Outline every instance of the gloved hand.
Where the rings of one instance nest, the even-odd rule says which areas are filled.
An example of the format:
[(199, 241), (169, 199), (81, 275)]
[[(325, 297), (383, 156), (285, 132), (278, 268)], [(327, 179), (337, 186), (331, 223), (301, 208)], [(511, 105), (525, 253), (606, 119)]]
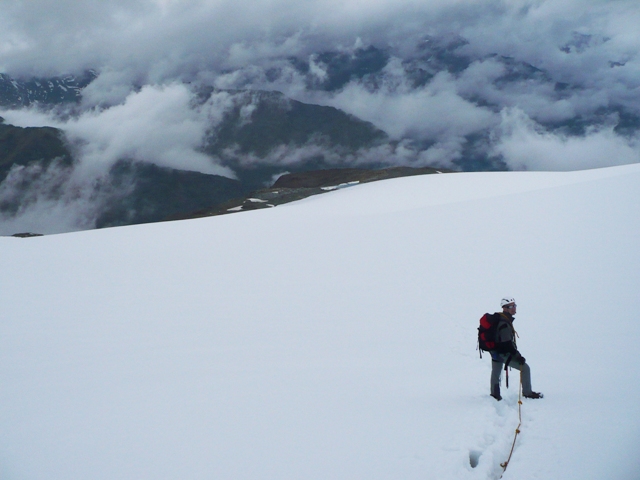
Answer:
[(522, 355), (518, 355), (518, 357), (516, 357), (516, 359), (519, 363), (524, 364), (525, 364), (526, 360)]

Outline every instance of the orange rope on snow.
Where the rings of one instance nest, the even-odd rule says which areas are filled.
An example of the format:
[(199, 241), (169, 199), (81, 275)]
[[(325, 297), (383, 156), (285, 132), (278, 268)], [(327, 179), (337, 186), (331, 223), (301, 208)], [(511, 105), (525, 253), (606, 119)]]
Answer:
[[(514, 449), (517, 437), (520, 432), (520, 427), (522, 422), (521, 413), (522, 399), (521, 401), (522, 379), (522, 374), (521, 372), (520, 377), (519, 395), (518, 404), (519, 423), (516, 428), (514, 437), (510, 453), (508, 458), (505, 462), (500, 464), (503, 469), (503, 475), (507, 467), (512, 456)], [(502, 479), (502, 474), (501, 477)]]

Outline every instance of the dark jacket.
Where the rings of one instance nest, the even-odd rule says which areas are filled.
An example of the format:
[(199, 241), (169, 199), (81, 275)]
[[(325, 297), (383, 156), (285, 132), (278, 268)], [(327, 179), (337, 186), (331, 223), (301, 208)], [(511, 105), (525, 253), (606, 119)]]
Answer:
[(515, 357), (521, 356), (517, 350), (516, 337), (516, 333), (512, 323), (515, 319), (511, 314), (503, 312), (497, 312), (495, 314), (498, 319), (496, 338), (496, 343), (497, 343), (495, 351), (499, 353), (506, 353), (511, 354)]

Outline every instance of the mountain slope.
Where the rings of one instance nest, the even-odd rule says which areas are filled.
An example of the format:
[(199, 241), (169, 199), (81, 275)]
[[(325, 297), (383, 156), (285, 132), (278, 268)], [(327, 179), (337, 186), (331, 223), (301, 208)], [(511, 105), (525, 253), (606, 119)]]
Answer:
[(96, 78), (97, 74), (93, 71), (88, 71), (79, 76), (69, 75), (61, 77), (16, 79), (0, 72), (0, 107), (26, 107), (36, 105), (47, 106), (79, 102), (82, 96), (82, 90)]
[[(226, 109), (220, 123), (211, 126), (205, 142), (204, 151), (225, 165), (233, 169), (242, 183), (250, 190), (270, 186), (277, 174), (348, 166), (357, 163), (359, 150), (374, 148), (389, 141), (385, 133), (368, 122), (363, 121), (336, 108), (299, 102), (291, 99), (278, 92), (260, 91), (241, 91), (225, 92), (207, 88), (199, 93), (200, 102), (204, 103), (214, 95), (227, 95), (232, 106)], [(361, 161), (359, 166), (378, 167), (385, 164), (386, 160), (382, 154), (365, 162)]]
[[(0, 116), (0, 213), (5, 223), (0, 229), (3, 234), (21, 233), (27, 229), (40, 233), (58, 233), (66, 230), (94, 228), (161, 221), (172, 215), (184, 216), (205, 208), (212, 208), (231, 199), (243, 197), (249, 191), (239, 181), (220, 176), (160, 167), (152, 164), (122, 160), (116, 163), (104, 176), (83, 181), (74, 177), (74, 167), (78, 165), (62, 130), (49, 127), (18, 127), (4, 123)], [(48, 221), (40, 219), (20, 221), (20, 216), (31, 207), (44, 201), (58, 204), (69, 212), (63, 217), (84, 216), (77, 214), (69, 203), (74, 202), (93, 205), (88, 211), (86, 223), (63, 223), (51, 225)], [(87, 187), (89, 198), (81, 198), (77, 191), (86, 187), (85, 183), (92, 183)]]
[(489, 358), (479, 359), (475, 350), (476, 321), (484, 311), (495, 311), (504, 294), (517, 298), (519, 347), (532, 369), (534, 388), (545, 393), (544, 400), (523, 401), (521, 431), (504, 480), (637, 478), (640, 419), (637, 414), (640, 368), (637, 360), (640, 263), (637, 248), (640, 238), (640, 167), (634, 166), (570, 173), (493, 173), (417, 176), (360, 185), (267, 210), (195, 220), (99, 230), (26, 239), (1, 238), (3, 321), (0, 325), (0, 466), (3, 478), (27, 480), (145, 478), (468, 479), (500, 478), (518, 422), (515, 372), (500, 404), (488, 396)]
[(0, 183), (3, 181), (12, 166), (26, 166), (34, 162), (43, 162), (47, 164), (56, 159), (60, 159), (67, 165), (72, 164), (71, 155), (64, 143), (63, 132), (57, 129), (49, 127), (31, 127), (23, 128), (5, 124), (0, 116)]
[(203, 209), (212, 209), (232, 199), (243, 197), (248, 191), (239, 181), (220, 176), (160, 167), (152, 164), (129, 162), (118, 162), (111, 170), (109, 174), (108, 186), (114, 193), (99, 212), (95, 222), (95, 227), (100, 228), (162, 221), (173, 216), (186, 216)]

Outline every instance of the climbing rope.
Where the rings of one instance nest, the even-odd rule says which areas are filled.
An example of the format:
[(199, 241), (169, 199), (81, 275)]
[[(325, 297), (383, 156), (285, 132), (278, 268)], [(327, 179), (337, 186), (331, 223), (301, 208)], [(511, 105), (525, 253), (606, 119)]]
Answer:
[(510, 453), (508, 458), (505, 462), (500, 464), (503, 469), (503, 475), (511, 459), (514, 449), (517, 437), (520, 432), (520, 427), (522, 422), (521, 411), (522, 402), (521, 398), (522, 384), (522, 373), (520, 373), (519, 397), (518, 400), (518, 407), (519, 423), (515, 430), (515, 433)]

